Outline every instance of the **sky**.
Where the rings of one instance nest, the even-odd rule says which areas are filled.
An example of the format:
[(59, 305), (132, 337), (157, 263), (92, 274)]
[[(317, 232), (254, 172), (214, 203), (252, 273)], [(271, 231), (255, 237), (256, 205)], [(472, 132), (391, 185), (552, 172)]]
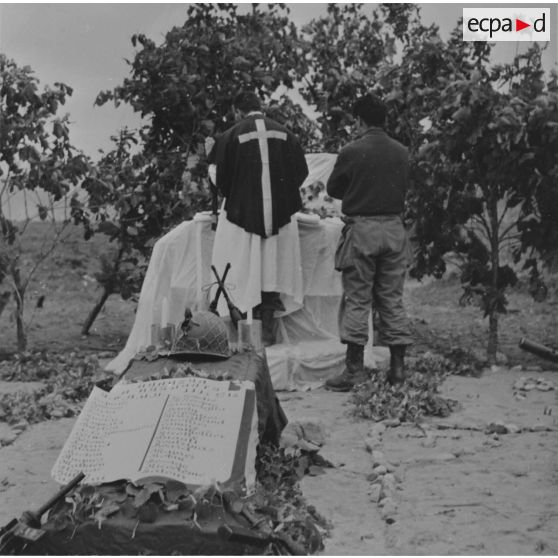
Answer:
[[(144, 33), (158, 44), (163, 41), (165, 33), (173, 27), (185, 23), (187, 6), (183, 4), (110, 4), (106, 3), (86, 4), (48, 4), (2, 3), (0, 7), (0, 50), (20, 66), (30, 65), (40, 81), (40, 87), (60, 81), (72, 87), (75, 91), (63, 109), (70, 114), (71, 121), (70, 136), (74, 145), (94, 159), (99, 159), (99, 149), (110, 150), (110, 137), (124, 126), (137, 127), (140, 118), (126, 105), (115, 109), (112, 104), (96, 108), (93, 103), (99, 92), (120, 85), (129, 72), (125, 59), (132, 60), (135, 54), (130, 39), (134, 33)], [(442, 36), (446, 38), (462, 13), (462, 8), (471, 4), (421, 4), (422, 19), (427, 24), (435, 22), (439, 25)], [(291, 18), (299, 27), (326, 11), (326, 4), (290, 3)], [(518, 50), (524, 50), (530, 43), (499, 43), (495, 51), (495, 62), (510, 61)], [(554, 40), (544, 54), (545, 67), (550, 68), (558, 62), (558, 44)], [(556, 5), (552, 4), (551, 27), (556, 38)], [(367, 9), (372, 10), (375, 5), (371, 4)], [(536, 6), (549, 6), (541, 3)]]

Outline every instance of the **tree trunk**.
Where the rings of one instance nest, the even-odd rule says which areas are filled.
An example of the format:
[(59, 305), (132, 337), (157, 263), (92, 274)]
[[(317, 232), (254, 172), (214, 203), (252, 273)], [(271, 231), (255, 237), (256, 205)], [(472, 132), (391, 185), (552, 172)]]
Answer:
[(8, 290), (7, 292), (1, 293), (0, 296), (0, 318), (2, 314), (9, 301), (11, 294)]
[[(491, 193), (488, 204), (489, 216), (489, 220), (491, 231), (491, 279), (490, 292), (491, 298), (497, 295), (498, 291), (499, 250), (500, 246), (499, 239), (498, 200), (495, 193)], [(489, 315), (489, 326), (487, 350), (487, 357), (489, 364), (495, 364), (498, 347), (498, 332), (499, 314), (496, 306), (491, 304)]]
[(113, 262), (112, 277), (110, 281), (104, 285), (104, 290), (99, 300), (87, 318), (82, 328), (81, 333), (83, 335), (89, 335), (90, 328), (110, 295), (117, 292), (114, 287), (121, 262), (125, 250), (123, 244), (121, 244)]
[(108, 298), (112, 293), (111, 289), (105, 288), (100, 298), (90, 313), (85, 322), (82, 328), (81, 333), (83, 335), (88, 335), (91, 327), (105, 303)]
[(27, 334), (24, 319), (24, 306), (25, 288), (22, 284), (20, 270), (14, 265), (11, 271), (12, 277), (14, 281), (14, 295), (16, 302), (16, 320), (17, 342), (18, 352), (24, 352), (27, 348)]

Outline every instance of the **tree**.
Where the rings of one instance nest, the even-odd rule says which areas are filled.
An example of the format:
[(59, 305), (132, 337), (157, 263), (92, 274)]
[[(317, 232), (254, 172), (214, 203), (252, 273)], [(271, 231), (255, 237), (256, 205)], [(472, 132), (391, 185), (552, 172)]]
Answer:
[[(73, 149), (69, 141), (68, 116), (56, 117), (58, 108), (72, 92), (71, 88), (61, 83), (55, 83), (53, 88), (46, 87), (41, 94), (38, 89), (38, 82), (29, 66), (21, 68), (0, 53), (0, 282), (8, 287), (1, 297), (0, 311), (4, 309), (10, 296), (14, 298), (18, 350), (25, 350), (27, 343), (26, 325), (24, 320), (25, 298), (30, 281), (39, 270), (41, 264), (63, 240), (71, 213), (70, 200), (74, 188), (87, 171), (88, 167), (85, 158)], [(46, 235), (37, 259), (25, 268), (22, 262), (23, 251), (21, 240), (30, 222), (37, 218), (50, 224), (50, 234)], [(16, 222), (10, 216), (9, 203), (18, 194), (25, 204), (25, 214), (22, 221)]]
[[(440, 103), (429, 115), (430, 127), (424, 132), (422, 145), (417, 150), (417, 186), (413, 195), (417, 227), (418, 249), (414, 272), (417, 277), (429, 271), (439, 276), (445, 271), (445, 261), (450, 252), (460, 257), (464, 300), (478, 300), (489, 323), (487, 353), (490, 363), (495, 361), (498, 345), (498, 316), (507, 309), (506, 289), (517, 282), (517, 265), (525, 253), (529, 254), (526, 264), (538, 279), (538, 261), (550, 248), (558, 233), (557, 211), (544, 205), (558, 199), (558, 166), (556, 161), (558, 116), (556, 77), (545, 85), (539, 48), (535, 46), (512, 63), (491, 68), (489, 64), (490, 45), (483, 43), (461, 43), (458, 48), (466, 60), (440, 81)], [(502, 261), (506, 249), (511, 250), (513, 258)], [(448, 49), (455, 48), (457, 41), (449, 42)]]
[[(141, 131), (142, 148), (153, 167), (153, 180), (158, 182), (166, 189), (180, 190), (182, 173), (188, 167), (197, 181), (206, 176), (203, 147), (205, 138), (230, 126), (232, 115), (230, 109), (235, 95), (242, 87), (256, 90), (264, 98), (269, 98), (281, 84), (289, 88), (293, 86), (294, 68), (302, 52), (294, 24), (290, 22), (282, 5), (268, 5), (265, 10), (254, 4), (251, 14), (237, 15), (237, 4), (196, 4), (188, 7), (186, 21), (182, 27), (175, 27), (167, 33), (164, 43), (158, 46), (144, 35), (133, 35), (132, 40), (133, 46), (142, 45), (131, 65), (131, 77), (113, 91), (99, 93), (96, 103), (100, 105), (112, 99), (118, 106), (122, 101), (129, 104), (149, 122)], [(162, 178), (158, 175), (165, 170)]]
[(328, 4), (327, 14), (312, 21), (302, 29), (307, 43), (304, 63), (296, 66), (301, 85), (300, 91), (304, 99), (320, 114), (318, 120), (323, 138), (323, 146), (326, 151), (336, 151), (350, 138), (349, 126), (352, 122), (351, 107), (357, 97), (375, 88), (378, 84), (379, 70), (390, 65), (396, 52), (396, 47), (408, 38), (409, 31), (418, 21), (417, 6), (401, 4), (384, 4), (367, 16), (365, 11), (367, 6), (360, 4)]
[(145, 165), (141, 154), (133, 154), (132, 151), (138, 142), (136, 135), (125, 128), (118, 135), (111, 138), (115, 145), (114, 149), (102, 157), (82, 183), (83, 190), (87, 192), (88, 198), (81, 200), (73, 199), (73, 207), (75, 218), (83, 223), (86, 239), (94, 234), (105, 234), (110, 242), (114, 242), (114, 249), (101, 255), (100, 261), (101, 269), (95, 276), (102, 289), (101, 296), (88, 316), (82, 328), (82, 334), (87, 335), (94, 321), (111, 294), (120, 294), (125, 301), (139, 291), (147, 265), (148, 254), (161, 227), (156, 212), (145, 212), (144, 208), (157, 201), (149, 190), (141, 187), (145, 177), (143, 173)]
[[(279, 87), (292, 88), (295, 75), (294, 68), (303, 53), (303, 45), (283, 5), (254, 6), (249, 14), (239, 15), (235, 4), (195, 4), (188, 8), (186, 22), (180, 27), (174, 27), (159, 46), (143, 35), (132, 36), (132, 44), (139, 49), (130, 65), (132, 74), (117, 89), (99, 93), (96, 103), (100, 105), (112, 100), (117, 105), (127, 103), (144, 118), (145, 124), (136, 135), (126, 130), (115, 140), (115, 149), (103, 157), (95, 171), (82, 185), (89, 194), (88, 201), (75, 202), (74, 210), (88, 217), (85, 233), (102, 232), (117, 244), (112, 258), (104, 258), (103, 269), (98, 277), (103, 287), (103, 295), (86, 322), (83, 331), (87, 332), (96, 315), (110, 294), (118, 292), (126, 296), (141, 284), (145, 262), (156, 239), (185, 219), (191, 218), (196, 212), (210, 207), (212, 193), (207, 177), (207, 166), (204, 146), (206, 138), (229, 127), (233, 121), (231, 108), (234, 97), (243, 87), (255, 90), (269, 103), (268, 112), (294, 129), (308, 148), (316, 144), (316, 128), (303, 111), (286, 96), (270, 100)], [(119, 290), (118, 284), (126, 285), (124, 290)]]

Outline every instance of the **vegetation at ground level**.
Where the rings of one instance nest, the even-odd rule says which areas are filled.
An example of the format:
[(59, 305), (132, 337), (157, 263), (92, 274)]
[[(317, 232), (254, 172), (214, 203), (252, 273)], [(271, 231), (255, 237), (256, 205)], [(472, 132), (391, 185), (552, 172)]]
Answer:
[[(153, 478), (147, 483), (120, 481), (98, 486), (82, 485), (63, 501), (59, 503), (49, 515), (48, 525), (57, 531), (67, 530), (71, 534), (82, 524), (95, 522), (101, 531), (105, 520), (118, 517), (135, 522), (134, 532), (141, 524), (154, 523), (166, 514), (173, 513), (180, 516), (185, 526), (196, 528), (208, 521), (212, 522), (214, 528), (227, 523), (226, 517), (230, 517), (243, 524), (242, 511), (246, 510), (261, 523), (257, 529), (260, 533), (286, 537), (295, 543), (307, 553), (313, 554), (323, 549), (323, 536), (327, 535), (330, 526), (311, 505), (307, 504), (297, 483), (307, 470), (301, 463), (308, 462), (312, 459), (300, 452), (287, 456), (283, 450), (269, 445), (259, 447), (257, 462), (257, 482), (253, 494), (243, 498), (234, 487), (224, 487), (217, 483), (192, 490), (182, 483), (171, 479)], [(276, 543), (270, 543), (262, 550), (266, 554), (277, 553)]]
[(77, 352), (68, 352), (53, 354), (46, 351), (31, 353), (20, 353), (7, 360), (0, 361), (0, 381), (41, 382), (42, 386), (32, 391), (17, 391), (0, 395), (0, 421), (13, 424), (23, 421), (34, 423), (57, 418), (77, 416), (96, 383), (109, 379), (112, 380), (115, 376), (102, 370), (97, 357)]
[(407, 371), (408, 377), (404, 384), (392, 386), (386, 382), (384, 373), (377, 371), (373, 371), (370, 380), (358, 386), (352, 396), (352, 402), (355, 407), (353, 411), (356, 416), (377, 421), (388, 419), (395, 419), (399, 421), (417, 423), (429, 416), (442, 417), (448, 417), (457, 405), (456, 401), (442, 397), (439, 393), (439, 387), (448, 374), (471, 375), (477, 375), (478, 371), (476, 365), (463, 362), (455, 362), (438, 354), (427, 352), (420, 356), (407, 359)]

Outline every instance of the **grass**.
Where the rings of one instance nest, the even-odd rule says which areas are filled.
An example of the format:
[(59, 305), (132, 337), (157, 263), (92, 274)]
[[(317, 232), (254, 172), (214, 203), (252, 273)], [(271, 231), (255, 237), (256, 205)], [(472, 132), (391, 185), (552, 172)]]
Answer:
[[(60, 351), (79, 349), (86, 350), (119, 350), (125, 341), (133, 323), (135, 305), (131, 302), (125, 302), (117, 296), (110, 297), (104, 309), (95, 323), (90, 336), (84, 337), (80, 334), (82, 323), (102, 292), (93, 275), (99, 270), (99, 255), (114, 248), (102, 234), (85, 241), (80, 227), (71, 226), (69, 238), (44, 262), (30, 284), (26, 298), (25, 317), (28, 328), (30, 350), (46, 349)], [(24, 277), (35, 261), (44, 236), (50, 232), (47, 224), (37, 222), (30, 224), (22, 240), (24, 251), (22, 263)], [(12, 300), (0, 316), (0, 354), (14, 352), (16, 348), (16, 336), (14, 314), (15, 306)], [(41, 296), (45, 296), (42, 308), (37, 308), (37, 302)]]
[[(443, 280), (435, 280), (408, 290), (406, 294), (406, 306), (412, 322), (418, 350), (435, 349), (445, 353), (457, 348), (478, 353), (485, 354), (488, 331), (488, 318), (484, 318), (481, 310), (475, 306), (460, 306), (459, 300), (462, 290), (459, 281), (456, 277)], [(535, 302), (527, 291), (527, 286), (519, 281), (517, 286), (508, 293), (508, 313), (500, 316), (499, 331), (499, 351), (506, 356), (510, 366), (520, 364), (526, 366), (537, 365), (547, 368), (555, 367), (552, 362), (545, 361), (520, 349), (517, 345), (523, 336), (551, 346), (557, 346), (558, 318), (558, 293), (554, 286), (550, 284), (548, 300), (541, 302)]]

